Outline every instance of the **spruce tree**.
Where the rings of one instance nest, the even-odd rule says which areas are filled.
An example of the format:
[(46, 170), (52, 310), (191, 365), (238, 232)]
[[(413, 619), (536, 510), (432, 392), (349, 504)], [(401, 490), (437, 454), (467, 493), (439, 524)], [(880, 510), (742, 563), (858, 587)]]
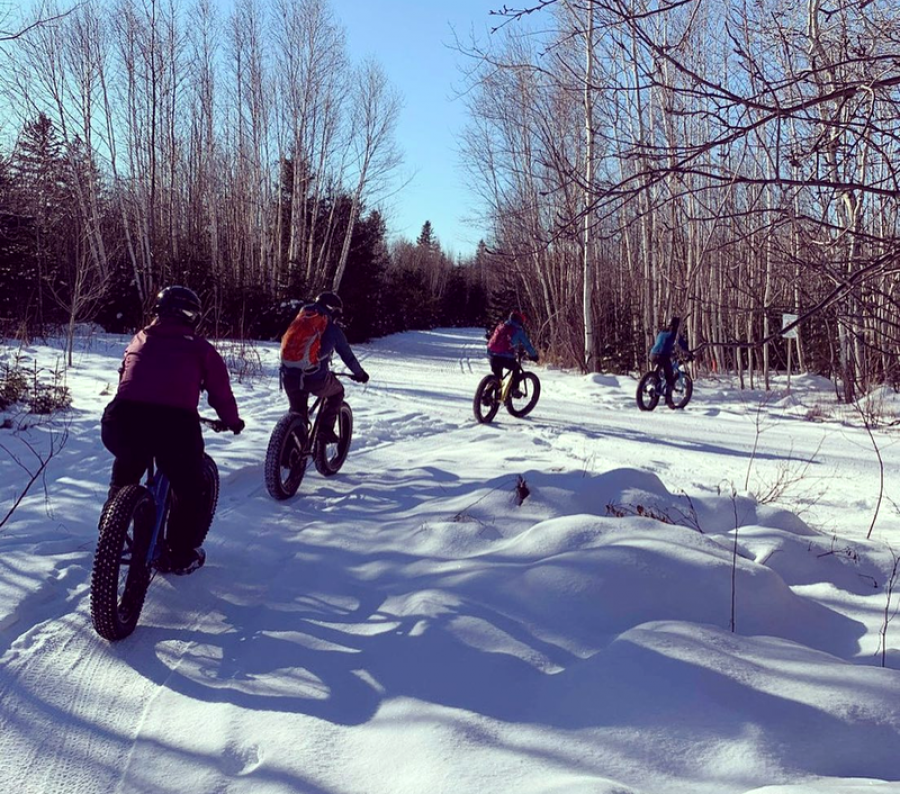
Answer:
[(46, 320), (53, 318), (51, 303), (46, 287), (48, 279), (56, 279), (61, 261), (65, 258), (69, 241), (77, 237), (71, 225), (74, 204), (68, 184), (64, 147), (51, 120), (42, 112), (36, 120), (28, 122), (23, 126), (11, 159), (11, 173), (14, 181), (17, 213), (29, 219), (33, 231), (29, 255), (23, 261), (23, 270), (19, 275), (23, 283), (21, 289), (29, 294), (26, 303), (41, 329)]

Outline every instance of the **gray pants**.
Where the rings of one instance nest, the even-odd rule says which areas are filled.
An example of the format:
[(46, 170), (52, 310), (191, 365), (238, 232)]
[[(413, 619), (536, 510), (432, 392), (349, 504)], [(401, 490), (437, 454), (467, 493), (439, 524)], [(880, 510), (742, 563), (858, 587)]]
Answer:
[(323, 375), (317, 373), (315, 377), (304, 376), (302, 372), (296, 369), (284, 367), (281, 372), (283, 385), (288, 397), (291, 412), (306, 416), (308, 415), (308, 398), (310, 394), (324, 398), (324, 403), (321, 424), (323, 428), (330, 429), (334, 427), (334, 423), (344, 398), (345, 391), (342, 382), (329, 370)]

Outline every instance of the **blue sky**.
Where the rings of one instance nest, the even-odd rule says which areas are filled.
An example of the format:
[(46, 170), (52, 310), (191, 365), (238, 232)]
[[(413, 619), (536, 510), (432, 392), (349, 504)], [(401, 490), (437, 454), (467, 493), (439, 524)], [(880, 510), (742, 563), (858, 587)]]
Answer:
[(425, 220), (430, 220), (444, 250), (469, 255), (486, 232), (464, 221), (473, 210), (474, 195), (465, 189), (457, 152), (459, 136), (466, 119), (462, 101), (453, 97), (462, 84), (459, 68), (465, 58), (452, 48), (454, 28), (463, 41), (473, 31), (483, 40), (497, 20), (488, 13), (504, 5), (501, 0), (331, 0), (334, 12), (347, 31), (349, 55), (357, 61), (370, 55), (383, 66), (391, 82), (403, 95), (404, 105), (398, 127), (398, 144), (404, 154), (404, 172), (414, 180), (391, 200), (388, 216), (391, 234), (415, 240)]

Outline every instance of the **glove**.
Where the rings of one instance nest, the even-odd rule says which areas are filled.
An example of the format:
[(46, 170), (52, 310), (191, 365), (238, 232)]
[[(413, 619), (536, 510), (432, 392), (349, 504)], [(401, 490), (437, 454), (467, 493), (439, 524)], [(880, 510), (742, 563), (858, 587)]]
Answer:
[(242, 432), (245, 427), (245, 422), (240, 418), (237, 423), (228, 429), (231, 429), (234, 435), (238, 435)]
[(365, 384), (369, 381), (370, 377), (364, 370), (361, 374), (351, 376), (351, 380), (361, 383)]

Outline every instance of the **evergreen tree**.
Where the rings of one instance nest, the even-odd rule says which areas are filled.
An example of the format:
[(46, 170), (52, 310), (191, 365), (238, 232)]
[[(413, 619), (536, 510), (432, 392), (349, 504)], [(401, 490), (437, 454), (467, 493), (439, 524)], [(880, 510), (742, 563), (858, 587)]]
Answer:
[(0, 336), (13, 333), (22, 317), (32, 291), (35, 278), (35, 268), (33, 260), (33, 242), (34, 232), (32, 219), (17, 212), (14, 200), (16, 190), (8, 159), (0, 158)]
[(348, 339), (352, 342), (365, 341), (386, 332), (387, 321), (391, 315), (393, 302), (390, 296), (386, 294), (386, 274), (389, 262), (386, 240), (386, 225), (380, 213), (374, 210), (355, 224), (345, 273), (341, 286), (341, 295), (344, 302)]
[(425, 273), (411, 268), (405, 267), (392, 270), (389, 274), (387, 288), (389, 295), (389, 316), (384, 328), (385, 334), (411, 330), (425, 330), (435, 327), (436, 321), (435, 298), (430, 288)]
[(439, 249), (438, 241), (435, 237), (433, 228), (430, 221), (426, 220), (423, 225), (419, 236), (416, 241), (416, 245), (421, 248), (431, 251), (435, 251)]
[(56, 281), (61, 269), (60, 264), (70, 252), (69, 247), (78, 237), (73, 226), (74, 203), (67, 179), (67, 169), (64, 147), (50, 119), (43, 112), (37, 119), (24, 125), (13, 153), (11, 168), (15, 186), (16, 210), (20, 215), (30, 218), (33, 231), (31, 253), (23, 262), (21, 290), (30, 293), (38, 327), (42, 327), (46, 320), (59, 318), (59, 314), (52, 311), (52, 303), (46, 287), (49, 280)]

